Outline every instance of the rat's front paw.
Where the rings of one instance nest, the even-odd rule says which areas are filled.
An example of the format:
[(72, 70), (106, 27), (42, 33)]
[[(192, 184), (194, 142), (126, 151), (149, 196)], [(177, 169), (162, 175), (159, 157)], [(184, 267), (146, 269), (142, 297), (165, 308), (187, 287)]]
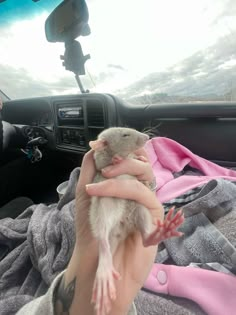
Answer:
[(112, 163), (113, 165), (121, 163), (124, 159), (124, 158), (117, 154), (115, 154), (112, 158)]

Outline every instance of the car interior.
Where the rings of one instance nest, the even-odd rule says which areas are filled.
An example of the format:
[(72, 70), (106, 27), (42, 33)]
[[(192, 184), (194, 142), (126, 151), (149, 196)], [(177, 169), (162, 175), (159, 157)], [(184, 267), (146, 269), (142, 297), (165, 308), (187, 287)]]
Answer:
[[(210, 100), (202, 98), (197, 101), (190, 97), (170, 101), (170, 99), (150, 102), (144, 97), (140, 103), (133, 103), (108, 89), (107, 92), (89, 91), (84, 83), (82, 78), (86, 71), (86, 63), (92, 56), (82, 53), (82, 42), (94, 32), (89, 23), (92, 18), (89, 14), (90, 1), (78, 0), (64, 0), (55, 6), (45, 20), (45, 38), (52, 46), (59, 42), (66, 49), (61, 57), (65, 70), (73, 77), (75, 86), (79, 92), (75, 93), (52, 94), (10, 99), (4, 91), (0, 91), (2, 102), (1, 118), (2, 122), (0, 165), (0, 220), (9, 217), (15, 218), (25, 211), (31, 204), (57, 204), (59, 200), (57, 189), (58, 185), (69, 179), (71, 173), (75, 168), (80, 167), (84, 154), (90, 149), (89, 142), (95, 139), (101, 131), (110, 127), (129, 127), (148, 134), (152, 138), (169, 138), (201, 158), (223, 168), (227, 171), (233, 171), (236, 167), (235, 125), (236, 119), (236, 100), (228, 98), (211, 97)], [(213, 311), (199, 302), (202, 312), (186, 305), (186, 314), (207, 314), (234, 315), (227, 310), (223, 313)], [(148, 299), (148, 290), (144, 291), (141, 302), (137, 302), (138, 314), (145, 314), (140, 305), (145, 306)], [(172, 303), (178, 304), (179, 310), (176, 314), (185, 314), (176, 300)], [(11, 2), (11, 0), (0, 1), (0, 10), (3, 5)], [(31, 1), (36, 6), (47, 0)], [(173, 157), (166, 155), (166, 162)], [(232, 265), (236, 266), (235, 260), (231, 260)], [(147, 314), (160, 314), (153, 311)], [(236, 247), (236, 238), (232, 242)], [(14, 86), (14, 80), (9, 83)], [(55, 54), (54, 58), (60, 58)], [(170, 311), (164, 314), (172, 314)]]

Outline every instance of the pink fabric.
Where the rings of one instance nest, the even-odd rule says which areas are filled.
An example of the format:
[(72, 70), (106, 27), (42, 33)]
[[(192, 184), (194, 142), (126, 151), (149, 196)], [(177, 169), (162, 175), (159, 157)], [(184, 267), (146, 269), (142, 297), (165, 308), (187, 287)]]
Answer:
[[(222, 178), (230, 180), (236, 180), (236, 171), (227, 169), (209, 161), (195, 154), (177, 142), (168, 138), (160, 137), (149, 140), (145, 146), (146, 151), (148, 155), (153, 168), (154, 174), (156, 178), (158, 187), (157, 196), (161, 202), (165, 202), (183, 194), (187, 191), (191, 189), (204, 184), (213, 179)], [(186, 165), (188, 165), (201, 171), (206, 176), (194, 176), (184, 175), (174, 179), (173, 173), (182, 171)]]
[(174, 296), (186, 298), (196, 302), (208, 315), (231, 315), (236, 314), (236, 300), (235, 296), (236, 292), (236, 277), (218, 272), (189, 267), (182, 267), (170, 265), (154, 264), (153, 268), (146, 281), (144, 286), (145, 288), (158, 293), (167, 294)]

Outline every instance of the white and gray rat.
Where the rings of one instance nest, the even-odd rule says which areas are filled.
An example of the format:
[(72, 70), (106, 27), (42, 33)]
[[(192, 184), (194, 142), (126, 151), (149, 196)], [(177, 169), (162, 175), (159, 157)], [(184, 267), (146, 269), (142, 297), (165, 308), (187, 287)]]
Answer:
[[(120, 278), (119, 273), (114, 269), (112, 257), (120, 242), (127, 238), (128, 235), (138, 229), (142, 236), (144, 246), (157, 245), (161, 240), (174, 236), (178, 236), (182, 234), (175, 230), (184, 220), (182, 213), (178, 212), (174, 217), (172, 208), (163, 223), (159, 222), (154, 226), (152, 217), (148, 209), (134, 201), (111, 197), (94, 197), (91, 198), (91, 204), (89, 212), (90, 218), (90, 222), (93, 235), (98, 240), (99, 252), (98, 266), (95, 279), (92, 297), (92, 301), (95, 305), (97, 315), (109, 314), (111, 304), (110, 302), (116, 298), (116, 290), (114, 280)], [(105, 130), (99, 134), (97, 140), (89, 142), (91, 147), (94, 151), (94, 158), (97, 171), (94, 182), (99, 182), (107, 179), (101, 175), (101, 169), (113, 163), (114, 159), (135, 158), (134, 151), (143, 147), (146, 142), (150, 137), (134, 129), (120, 127), (113, 127)], [(137, 180), (136, 177), (125, 174), (116, 177), (120, 179), (130, 179)]]

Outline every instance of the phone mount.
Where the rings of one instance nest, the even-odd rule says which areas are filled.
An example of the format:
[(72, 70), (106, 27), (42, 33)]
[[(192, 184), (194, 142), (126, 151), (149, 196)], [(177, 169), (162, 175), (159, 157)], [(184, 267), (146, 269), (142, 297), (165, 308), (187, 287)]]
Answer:
[(60, 58), (63, 62), (62, 64), (65, 68), (65, 69), (74, 73), (75, 74), (75, 78), (77, 82), (80, 89), (81, 93), (88, 93), (89, 91), (87, 90), (85, 91), (82, 84), (79, 76), (81, 75), (85, 75), (85, 63), (89, 58), (90, 60), (90, 55), (88, 54), (84, 56), (83, 53), (81, 45), (79, 42), (73, 39), (74, 40), (69, 41), (65, 43), (65, 50), (64, 55), (61, 55)]
[(48, 17), (45, 23), (45, 31), (46, 37), (49, 42), (65, 42), (65, 50), (64, 55), (61, 55), (60, 57), (66, 70), (73, 72), (75, 74), (75, 78), (80, 89), (81, 93), (87, 93), (90, 91), (84, 89), (79, 76), (81, 75), (85, 75), (85, 62), (90, 59), (90, 55), (88, 54), (84, 56), (81, 45), (78, 40), (74, 40), (80, 36), (86, 36), (90, 35), (90, 28), (88, 24), (89, 15), (87, 6), (85, 0), (65, 0), (54, 9), (54, 10)]

